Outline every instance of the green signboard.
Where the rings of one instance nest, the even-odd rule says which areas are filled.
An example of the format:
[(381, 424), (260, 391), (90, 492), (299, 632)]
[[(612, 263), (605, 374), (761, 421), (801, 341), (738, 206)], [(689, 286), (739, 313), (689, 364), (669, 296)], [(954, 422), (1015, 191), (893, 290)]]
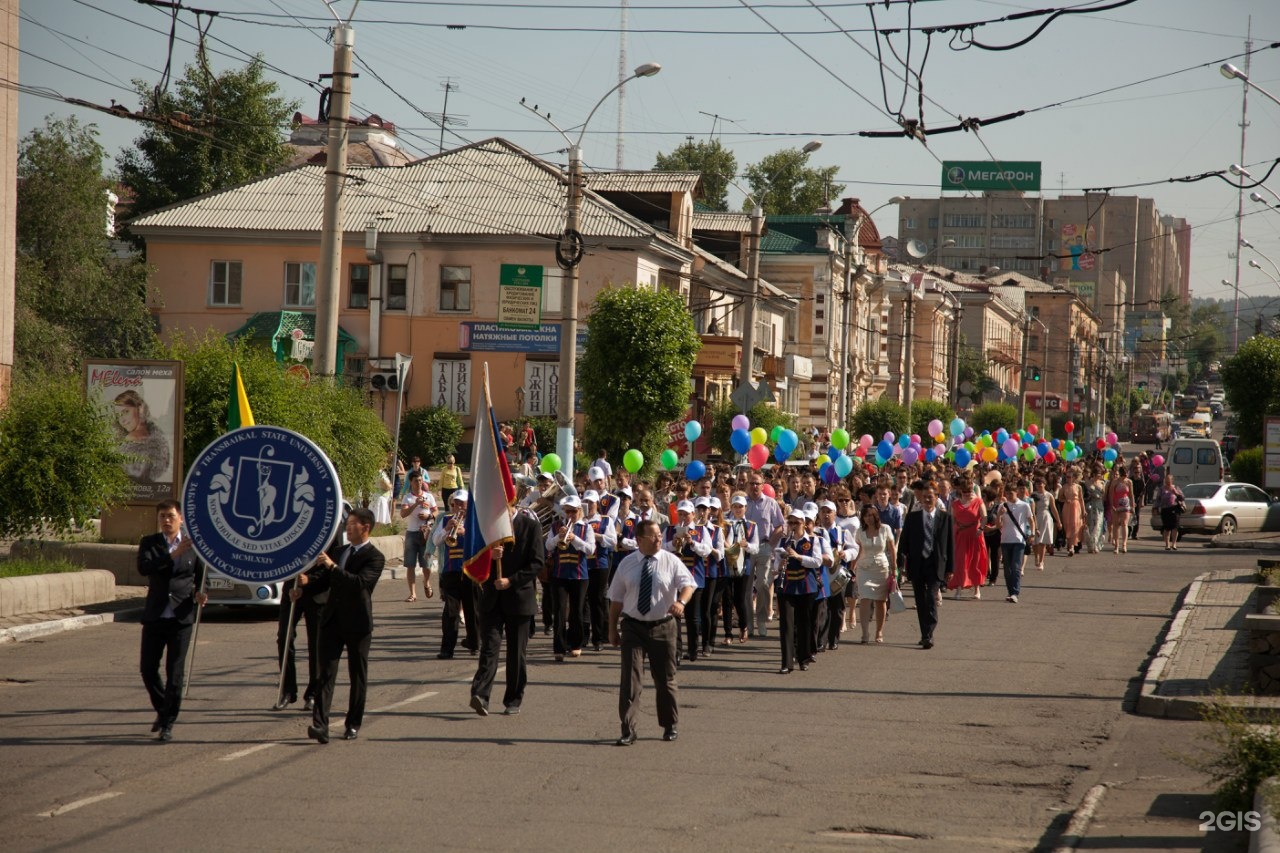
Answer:
[(1041, 188), (1041, 161), (997, 161), (943, 161), (941, 187), (942, 191), (977, 191), (981, 190), (1039, 192)]
[(501, 329), (539, 329), (541, 325), (542, 291), (544, 267), (534, 265), (502, 264), (500, 268), (499, 295), (497, 326)]

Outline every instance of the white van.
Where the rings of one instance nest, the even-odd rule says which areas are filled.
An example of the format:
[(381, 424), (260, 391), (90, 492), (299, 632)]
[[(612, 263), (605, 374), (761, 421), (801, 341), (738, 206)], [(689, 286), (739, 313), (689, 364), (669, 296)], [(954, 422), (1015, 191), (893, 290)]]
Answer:
[(1217, 441), (1209, 438), (1177, 438), (1170, 444), (1165, 454), (1165, 472), (1173, 474), (1176, 485), (1181, 486), (1197, 483), (1222, 482), (1225, 472), (1221, 449)]

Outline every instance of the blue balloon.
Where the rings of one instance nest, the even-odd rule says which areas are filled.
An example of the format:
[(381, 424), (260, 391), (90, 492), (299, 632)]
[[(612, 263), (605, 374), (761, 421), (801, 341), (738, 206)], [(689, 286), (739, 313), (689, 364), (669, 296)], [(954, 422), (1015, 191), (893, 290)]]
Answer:
[(1038, 456), (1044, 457), (1050, 449), (1049, 445), (1045, 442), (1041, 442), (1036, 445), (1036, 451)]
[(819, 470), (819, 475), (821, 479), (826, 479), (827, 472), (833, 470), (833, 465), (830, 461), (822, 465)]
[(778, 448), (784, 450), (788, 456), (795, 450), (798, 445), (798, 435), (792, 430), (786, 428), (779, 436), (777, 443)]
[(782, 463), (788, 459), (790, 455), (779, 442), (779, 444), (774, 450), (774, 457), (777, 462)]
[(840, 449), (831, 446), (826, 452), (829, 458), (833, 463), (835, 462), (844, 455)]
[(732, 431), (730, 438), (730, 444), (735, 451), (740, 454), (746, 454), (750, 449), (752, 445), (752, 439), (750, 434), (747, 430), (738, 428)]
[(877, 456), (887, 460), (893, 456), (893, 444), (887, 440), (882, 440), (877, 447)]
[(970, 453), (962, 447), (955, 450), (955, 456), (954, 456), (956, 465), (962, 468), (967, 466), (970, 462), (972, 457)]
[(703, 462), (695, 460), (688, 464), (685, 470), (685, 478), (690, 481), (696, 481), (702, 479), (706, 473), (706, 468)]
[(936, 451), (932, 448), (928, 448), (925, 452), (925, 458), (926, 462), (931, 463), (935, 461), (937, 457)]
[(963, 434), (965, 430), (965, 422), (961, 419), (957, 417), (950, 422), (949, 427), (949, 431), (952, 436), (958, 436)]
[(834, 461), (834, 466), (837, 476), (842, 478), (848, 476), (852, 471), (854, 466), (852, 458), (846, 455), (842, 455)]
[(692, 420), (687, 422), (684, 430), (686, 438), (689, 442), (697, 441), (702, 432), (702, 428), (700, 423), (696, 420)]
[(898, 445), (901, 449), (905, 449), (911, 445), (911, 438), (909, 434), (901, 434), (898, 439)]
[(1118, 456), (1117, 451), (1113, 448), (1108, 448), (1104, 451), (1103, 456), (1106, 461), (1110, 461), (1114, 462)]
[(1000, 428), (996, 434), (996, 443), (1002, 446), (1009, 437), (1009, 433), (1003, 428)]

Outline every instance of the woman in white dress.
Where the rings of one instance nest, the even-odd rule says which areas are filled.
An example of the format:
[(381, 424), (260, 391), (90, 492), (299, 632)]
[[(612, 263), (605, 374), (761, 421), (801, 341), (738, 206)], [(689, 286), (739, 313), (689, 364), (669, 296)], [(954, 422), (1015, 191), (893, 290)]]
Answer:
[(1045, 477), (1037, 476), (1033, 482), (1033, 492), (1029, 495), (1035, 519), (1036, 532), (1032, 539), (1032, 548), (1036, 570), (1043, 570), (1046, 551), (1053, 545), (1056, 527), (1061, 525), (1054, 496), (1051, 492), (1047, 491)]
[(876, 633), (875, 643), (883, 643), (883, 628), (887, 611), (888, 597), (894, 587), (895, 582), (891, 575), (891, 567), (896, 566), (896, 544), (891, 527), (881, 524), (878, 509), (873, 505), (866, 505), (860, 515), (861, 527), (855, 534), (855, 540), (860, 549), (853, 567), (858, 589), (859, 618), (862, 626), (862, 644), (868, 643), (872, 609), (874, 605)]

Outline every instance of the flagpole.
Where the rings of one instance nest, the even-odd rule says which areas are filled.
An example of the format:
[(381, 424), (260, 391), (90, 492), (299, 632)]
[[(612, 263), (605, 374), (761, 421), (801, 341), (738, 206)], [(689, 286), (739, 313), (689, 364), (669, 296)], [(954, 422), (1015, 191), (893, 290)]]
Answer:
[[(296, 631), (296, 626), (294, 622), (294, 616), (296, 612), (297, 600), (290, 593), (290, 606), (285, 639), (280, 658), (276, 710), (280, 710), (285, 706), (283, 690), (285, 678), (285, 666), (286, 658), (293, 653), (292, 645)], [(293, 589), (300, 589), (297, 583), (297, 576), (295, 576)]]
[[(193, 632), (186, 663), (186, 671), (184, 675), (183, 693), (182, 698), (186, 699), (190, 687), (199, 630), (204, 605), (197, 601), (197, 612), (194, 625)], [(201, 582), (197, 597), (198, 599), (205, 596), (208, 573), (206, 569), (202, 574)]]

